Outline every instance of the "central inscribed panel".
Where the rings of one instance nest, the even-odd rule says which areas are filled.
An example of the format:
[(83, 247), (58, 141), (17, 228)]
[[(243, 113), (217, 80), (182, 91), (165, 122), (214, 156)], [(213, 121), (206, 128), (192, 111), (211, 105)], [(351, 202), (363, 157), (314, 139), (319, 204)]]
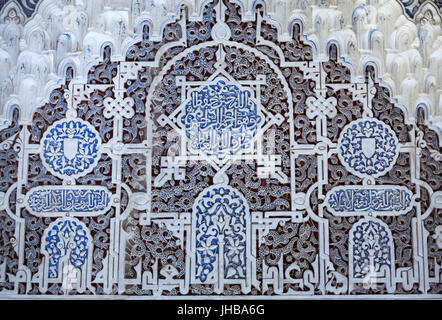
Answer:
[(51, 92), (48, 102), (34, 112), (32, 124), (21, 125), (16, 111), (10, 128), (1, 131), (3, 161), (17, 175), (1, 185), (2, 206), (0, 221), (11, 228), (4, 231), (6, 264), (0, 265), (0, 287), (12, 294), (53, 295), (58, 294), (148, 296), (312, 296), (368, 294), (440, 294), (441, 236), (440, 150), (437, 133), (427, 126), (424, 111), (418, 109), (417, 120), (410, 121), (403, 109), (391, 99), (389, 90), (378, 81), (375, 64), (366, 63), (362, 78), (352, 76), (349, 65), (340, 59), (337, 45), (328, 43), (328, 57), (314, 57), (315, 44), (304, 37), (301, 23), (292, 22), (289, 39), (280, 38), (277, 23), (266, 15), (263, 5), (254, 6), (255, 17), (246, 21), (237, 1), (207, 1), (199, 19), (190, 20), (185, 8), (164, 26), (161, 40), (151, 40), (151, 26), (147, 20), (123, 57), (112, 56), (112, 42), (102, 47), (101, 62), (91, 68), (86, 79), (76, 78), (73, 68), (67, 68), (65, 82)]

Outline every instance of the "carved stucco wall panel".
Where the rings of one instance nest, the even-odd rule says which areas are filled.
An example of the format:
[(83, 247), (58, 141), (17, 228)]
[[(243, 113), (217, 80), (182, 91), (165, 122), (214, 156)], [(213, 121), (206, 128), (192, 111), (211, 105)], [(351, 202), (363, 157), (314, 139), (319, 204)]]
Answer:
[(351, 295), (414, 295), (427, 298), (441, 296), (442, 232), (440, 113), (442, 41), (440, 7), (436, 1), (415, 4), (392, 1), (237, 1), (233, 0), (189, 1), (34, 1), (34, 13), (20, 2), (6, 2), (0, 10), (2, 127), (0, 133), (0, 297), (73, 295), (78, 296), (187, 296), (191, 298), (240, 295), (256, 297)]
[[(186, 5), (190, 20), (197, 20), (205, 1), (162, 1), (158, 0), (120, 1), (102, 1), (84, 2), (46, 0), (42, 1), (7, 1), (2, 7), (0, 18), (0, 34), (2, 41), (0, 55), (2, 64), (0, 102), (4, 124), (8, 123), (14, 105), (18, 105), (30, 115), (62, 78), (68, 65), (74, 66), (76, 77), (83, 77), (101, 55), (104, 44), (111, 43), (114, 55), (124, 55), (134, 36), (142, 33), (143, 21), (149, 21), (152, 41), (161, 39), (164, 25), (179, 15), (181, 5)], [(440, 3), (431, 1), (363, 1), (278, 1), (270, 0), (265, 3), (266, 16), (276, 23), (277, 35), (281, 40), (290, 38), (291, 24), (295, 21), (302, 24), (302, 31), (314, 44), (311, 51), (315, 57), (326, 57), (330, 43), (337, 43), (339, 56), (351, 68), (353, 77), (362, 77), (366, 64), (376, 64), (378, 77), (388, 86), (395, 98), (409, 109), (409, 118), (415, 118), (417, 106), (427, 108), (433, 125), (440, 126), (441, 121), (441, 28)], [(244, 21), (254, 20), (253, 10), (257, 3), (250, 1), (241, 1)], [(31, 92), (40, 99), (27, 100), (22, 92)]]

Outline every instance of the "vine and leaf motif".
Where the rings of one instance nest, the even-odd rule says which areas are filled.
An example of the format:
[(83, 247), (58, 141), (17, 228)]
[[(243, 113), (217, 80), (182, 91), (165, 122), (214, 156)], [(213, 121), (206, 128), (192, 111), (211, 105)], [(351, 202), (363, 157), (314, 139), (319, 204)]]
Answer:
[(62, 257), (69, 255), (69, 263), (76, 268), (81, 268), (85, 263), (88, 256), (88, 236), (85, 227), (74, 220), (63, 220), (58, 221), (49, 228), (45, 234), (45, 238), (44, 240), (46, 244), (44, 247), (49, 256), (49, 277), (54, 278), (58, 277), (59, 273), (59, 262)]
[(187, 136), (190, 140), (190, 150), (196, 153), (201, 152), (209, 156), (216, 156), (223, 158), (228, 155), (236, 154), (242, 150), (250, 147), (257, 132), (259, 123), (263, 121), (262, 117), (258, 113), (258, 107), (255, 102), (251, 99), (252, 94), (248, 89), (242, 90), (234, 84), (228, 84), (224, 80), (220, 80), (216, 83), (199, 89), (192, 92), (189, 102), (185, 105), (185, 113), (181, 120)]
[[(271, 114), (283, 114), (285, 119), (280, 125), (273, 125), (274, 139), (264, 138), (263, 149), (281, 156), (282, 170), (291, 180), (293, 184), (284, 184), (273, 178), (257, 178), (258, 163), (238, 160), (225, 171), (232, 189), (213, 188), (216, 170), (206, 161), (187, 161), (184, 180), (169, 181), (162, 186), (150, 189), (146, 179), (153, 179), (161, 172), (161, 158), (177, 145), (179, 139), (170, 135), (171, 126), (161, 127), (156, 120), (162, 114), (171, 115), (182, 103), (182, 87), (176, 78), (183, 77), (189, 82), (208, 81), (217, 70), (217, 46), (204, 46), (205, 41), (212, 40), (211, 31), (218, 21), (215, 13), (218, 1), (209, 1), (204, 5), (201, 21), (186, 21), (187, 44), (168, 48), (160, 58), (157, 67), (144, 66), (138, 71), (137, 78), (128, 80), (124, 89), (133, 102), (133, 116), (122, 120), (122, 144), (141, 144), (148, 138), (147, 117), (152, 117), (153, 148), (145, 153), (134, 153), (121, 157), (121, 182), (135, 193), (152, 192), (151, 213), (160, 214), (165, 212), (185, 215), (198, 208), (195, 237), (199, 241), (193, 254), (197, 262), (196, 275), (202, 284), (190, 283), (189, 295), (215, 295), (214, 285), (209, 281), (220, 259), (224, 259), (223, 277), (230, 280), (247, 278), (246, 218), (257, 212), (291, 212), (293, 192), (308, 193), (324, 176), (324, 167), (315, 151), (296, 156), (292, 163), (289, 115), (293, 120), (293, 137), (297, 144), (307, 148), (325, 138), (332, 144), (337, 144), (340, 136), (345, 137), (352, 157), (359, 157), (359, 163), (351, 169), (333, 152), (328, 153), (326, 170), (327, 182), (321, 196), (316, 188), (307, 200), (312, 212), (317, 213), (323, 204), (324, 194), (344, 184), (353, 187), (363, 185), (361, 174), (376, 175), (376, 184), (400, 186), (415, 192), (416, 186), (412, 178), (410, 153), (398, 151), (398, 145), (412, 142), (414, 129), (418, 128), (417, 141), (422, 148), (420, 158), (420, 178), (430, 186), (433, 192), (439, 191), (441, 182), (440, 146), (437, 134), (426, 125), (424, 117), (418, 113), (417, 125), (410, 124), (404, 111), (392, 102), (389, 90), (378, 83), (373, 68), (366, 69), (366, 84), (373, 83), (375, 91), (371, 104), (373, 120), (357, 122), (363, 117), (364, 105), (355, 99), (353, 87), (335, 90), (334, 85), (351, 85), (350, 69), (339, 62), (337, 48), (330, 45), (329, 60), (320, 64), (326, 75), (325, 99), (336, 98), (336, 116), (325, 120), (326, 127), (321, 136), (318, 122), (308, 118), (306, 100), (316, 96), (317, 82), (298, 65), (274, 69), (282, 62), (272, 43), (280, 49), (286, 62), (313, 62), (313, 47), (302, 40), (302, 27), (293, 23), (292, 40), (279, 43), (277, 28), (263, 19), (259, 31), (255, 21), (243, 22), (240, 4), (232, 1), (222, 0), (226, 8), (224, 20), (231, 32), (232, 39), (242, 46), (225, 46), (225, 70), (235, 81), (256, 81), (259, 76), (266, 81), (260, 88), (260, 105)], [(56, 220), (52, 217), (36, 217), (24, 208), (19, 213), (24, 222), (24, 265), (33, 276), (40, 271), (44, 254), (41, 245), (46, 233), (52, 258), (50, 276), (57, 277), (57, 265), (73, 242), (70, 260), (75, 267), (84, 266), (86, 254), (91, 256), (91, 276), (93, 280), (105, 269), (111, 246), (113, 219), (121, 214), (125, 216), (122, 227), (126, 235), (124, 280), (135, 280), (139, 275), (137, 270), (147, 274), (159, 270), (159, 280), (184, 280), (191, 270), (186, 269), (186, 243), (164, 225), (153, 221), (150, 225), (141, 225), (141, 218), (147, 212), (130, 207), (132, 194), (123, 191), (119, 212), (113, 207), (96, 217), (82, 217), (79, 224), (65, 222), (51, 230)], [(346, 289), (334, 283), (349, 277), (349, 250), (358, 257), (353, 276), (364, 277), (372, 263), (377, 273), (384, 265), (410, 269), (414, 267), (412, 220), (418, 214), (414, 207), (402, 215), (377, 217), (391, 230), (391, 239), (385, 236), (387, 228), (375, 223), (359, 224), (351, 249), (349, 245), (351, 230), (359, 220), (354, 216), (339, 217), (324, 209), (322, 218), (328, 221), (329, 260), (325, 268), (328, 292), (344, 293)], [(276, 288), (271, 284), (264, 288), (266, 267), (278, 268), (281, 263), (285, 281), (281, 292), (321, 294), (318, 283), (301, 286), (298, 281), (315, 270), (320, 250), (320, 226), (317, 221), (309, 220), (301, 223), (289, 222), (281, 223), (267, 233), (254, 254), (257, 258), (256, 276), (260, 286), (252, 287), (249, 295), (275, 294)], [(66, 118), (68, 105), (65, 94), (74, 75), (71, 69), (66, 75), (66, 82), (50, 94), (48, 102), (35, 111), (28, 141), (19, 141), (18, 112), (13, 113), (12, 125), (0, 133), (2, 143), (7, 140), (7, 145), (40, 145), (45, 139), (61, 152), (60, 141), (45, 134)], [(78, 124), (86, 122), (97, 131), (90, 137), (97, 150), (99, 141), (106, 145), (114, 138), (114, 122), (104, 115), (105, 99), (115, 99), (114, 89), (91, 91), (90, 98), (79, 102), (77, 108)], [(162, 41), (149, 40), (149, 27), (145, 24), (139, 42), (129, 48), (125, 62), (153, 62), (161, 48), (182, 38), (184, 31), (180, 19), (185, 19), (185, 10), (181, 10), (180, 18), (164, 27)], [(0, 268), (5, 263), (7, 273), (16, 274), (19, 270), (15, 234), (16, 224), (9, 211), (0, 210)], [(113, 183), (114, 159), (107, 154), (93, 153), (97, 156), (85, 175), (75, 180), (78, 185), (101, 185), (114, 194), (121, 188)], [(22, 188), (24, 193), (41, 186), (62, 186), (64, 176), (54, 175), (44, 164), (45, 158), (32, 152), (26, 160), (27, 183)], [(423, 222), (430, 235), (427, 242), (430, 277), (436, 277), (437, 266), (442, 264), (436, 234), (441, 223), (441, 209), (434, 209)], [(102, 62), (89, 71), (87, 83), (91, 85), (111, 85), (118, 73), (118, 62), (112, 61), (111, 47), (104, 47)], [(17, 158), (20, 150), (14, 147), (0, 149), (1, 194), (6, 193), (17, 180)], [(154, 291), (132, 283), (126, 284), (124, 295), (154, 295)], [(240, 119), (254, 119), (251, 129), (253, 137), (259, 118), (254, 103), (248, 103), (247, 117), (240, 113)], [(368, 290), (361, 285), (355, 285), (351, 294), (386, 293), (385, 285)], [(419, 202), (423, 209), (430, 208), (432, 191), (421, 188)], [(39, 284), (33, 282), (28, 290), (23, 283), (18, 283), (18, 294), (40, 294)], [(239, 86), (231, 86), (221, 103), (229, 103), (242, 93)], [(242, 295), (241, 285), (231, 284), (224, 286), (223, 295)], [(408, 290), (398, 282), (395, 293), (422, 293), (416, 282)], [(164, 66), (187, 48), (200, 44), (178, 60), (165, 71)], [(88, 288), (84, 294), (104, 294), (105, 289), (102, 283), (93, 282), (94, 293)], [(12, 213), (16, 211), (16, 190), (6, 200)], [(211, 185), (212, 191), (203, 202), (195, 204), (195, 199)], [(60, 284), (52, 283), (45, 294), (62, 294)], [(16, 287), (11, 279), (3, 279), (0, 289), (12, 290)], [(191, 117), (195, 111), (191, 105), (184, 123), (191, 127), (196, 124)], [(86, 234), (80, 225), (86, 225), (90, 232), (91, 252), (86, 249)], [(168, 288), (161, 293), (167, 295), (180, 295), (178, 288)], [(370, 163), (372, 157), (360, 155), (371, 150), (378, 154), (375, 163)], [(431, 283), (429, 293), (440, 293), (440, 285)], [(53, 170), (65, 160), (64, 156), (53, 160)], [(263, 17), (264, 7), (258, 3), (255, 15)], [(385, 249), (391, 245), (394, 249), (394, 262)], [(153, 84), (152, 102), (146, 107), (146, 100)], [(238, 129), (227, 121), (223, 130)], [(377, 141), (368, 142), (365, 149), (361, 140), (373, 138)], [(118, 294), (118, 286), (114, 282), (111, 294)], [(257, 45), (258, 36), (267, 41), (263, 45)], [(205, 85), (201, 88), (211, 94), (212, 87)], [(245, 202), (233, 192), (233, 188), (243, 195)], [(153, 80), (161, 72), (163, 77), (157, 83)], [(79, 168), (64, 173), (79, 174)], [(217, 83), (219, 91), (228, 87)], [(145, 170), (151, 160), (151, 173)], [(290, 102), (286, 85), (292, 94)], [(360, 126), (345, 132), (355, 124)]]

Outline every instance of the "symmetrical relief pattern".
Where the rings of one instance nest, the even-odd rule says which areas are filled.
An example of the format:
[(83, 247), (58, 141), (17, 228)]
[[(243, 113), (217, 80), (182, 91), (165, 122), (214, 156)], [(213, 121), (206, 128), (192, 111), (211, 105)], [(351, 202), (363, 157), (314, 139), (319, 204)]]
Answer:
[(83, 176), (92, 171), (98, 162), (101, 143), (98, 132), (91, 126), (81, 120), (69, 119), (54, 123), (44, 134), (41, 144), (41, 157), (45, 166), (52, 174), (61, 178), (65, 176), (78, 177)]
[(436, 7), (440, 10), (442, 10), (442, 1), (440, 0), (435, 0), (431, 1), (425, 0), (401, 0), (401, 1), (405, 8), (406, 13), (412, 18), (414, 18), (419, 11), (422, 11), (422, 8), (426, 8), (425, 7), (429, 2), (433, 2)]
[(48, 278), (56, 278), (59, 274), (59, 265), (65, 256), (68, 256), (69, 263), (76, 268), (81, 268), (85, 263), (88, 256), (87, 243), (89, 239), (86, 232), (87, 228), (79, 224), (78, 221), (72, 220), (66, 220), (60, 219), (53, 223), (49, 227), (45, 232), (43, 238), (42, 247), (48, 259)]
[(394, 260), (394, 256), (391, 233), (388, 227), (381, 221), (361, 219), (351, 228), (349, 240), (352, 244), (349, 250), (349, 259), (350, 289), (352, 284), (363, 279), (362, 283), (369, 288), (378, 282), (386, 281), (387, 288), (388, 292), (394, 292), (395, 290), (392, 279), (392, 274), (394, 274), (394, 266), (392, 262)]
[[(329, 42), (324, 55), (318, 54), (323, 39), (305, 36), (302, 21), (292, 19), (289, 35), (281, 36), (281, 26), (259, 1), (252, 9), (235, 0), (213, 0), (204, 2), (197, 14), (184, 5), (160, 27), (142, 18), (133, 39), (125, 41), (124, 50), (115, 42), (105, 41), (99, 51), (101, 56), (82, 73), (73, 62), (63, 70), (64, 75), (39, 106), (31, 110), (16, 105), (0, 134), (0, 297), (69, 295), (73, 297), (141, 296), (150, 297), (185, 296), (193, 298), (241, 295), (255, 297), (351, 295), (413, 295), (424, 297), (441, 294), (442, 238), (442, 151), (439, 135), (428, 120), (429, 110), (422, 104), (413, 115), (393, 98), (390, 86), (380, 80), (378, 61), (367, 61), (361, 73), (341, 57), (337, 42)], [(136, 16), (141, 2), (134, 0), (130, 13)], [(81, 49), (86, 56), (94, 45), (90, 43)], [(152, 10), (161, 15), (161, 8), (153, 0)], [(125, 28), (115, 31), (114, 36), (123, 37)]]
[(247, 201), (233, 189), (226, 187), (218, 187), (203, 191), (202, 197), (196, 200), (196, 205), (194, 214), (192, 218), (194, 223), (192, 233), (195, 237), (194, 248), (196, 255), (194, 264), (195, 272), (192, 278), (198, 279), (203, 283), (215, 283), (216, 292), (220, 293), (224, 291), (223, 283), (234, 283), (241, 279), (245, 281), (251, 269), (246, 266), (251, 264), (249, 251), (250, 245), (250, 214), (246, 204)]
[(256, 135), (259, 123), (263, 121), (263, 117), (258, 114), (258, 108), (255, 102), (250, 99), (252, 93), (247, 90), (242, 90), (234, 84), (230, 84), (221, 79), (217, 79), (216, 83), (204, 87), (190, 94), (190, 100), (185, 106), (185, 112), (181, 119), (181, 124), (183, 127), (186, 136), (189, 140), (188, 145), (189, 151), (193, 154), (197, 154), (201, 152), (205, 155), (210, 156), (216, 156), (221, 159), (228, 155), (238, 154), (239, 150), (250, 148), (253, 139)]
[[(19, 7), (28, 18), (32, 16), (35, 11), (38, 4), (41, 0), (16, 0), (15, 3), (19, 5)], [(9, 0), (1, 0), (0, 3), (0, 8), (4, 6), (9, 2), (13, 2)]]

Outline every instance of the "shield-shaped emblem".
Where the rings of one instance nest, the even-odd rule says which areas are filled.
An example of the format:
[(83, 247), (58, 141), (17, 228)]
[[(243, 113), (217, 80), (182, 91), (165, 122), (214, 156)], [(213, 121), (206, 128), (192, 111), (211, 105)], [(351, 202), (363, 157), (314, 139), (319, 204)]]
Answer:
[(65, 138), (63, 142), (64, 143), (63, 148), (63, 152), (65, 157), (69, 160), (73, 160), (76, 156), (78, 152), (78, 139), (72, 138)]
[(374, 138), (362, 138), (361, 141), (361, 145), (362, 151), (367, 158), (370, 158), (375, 154), (376, 150), (376, 139)]

